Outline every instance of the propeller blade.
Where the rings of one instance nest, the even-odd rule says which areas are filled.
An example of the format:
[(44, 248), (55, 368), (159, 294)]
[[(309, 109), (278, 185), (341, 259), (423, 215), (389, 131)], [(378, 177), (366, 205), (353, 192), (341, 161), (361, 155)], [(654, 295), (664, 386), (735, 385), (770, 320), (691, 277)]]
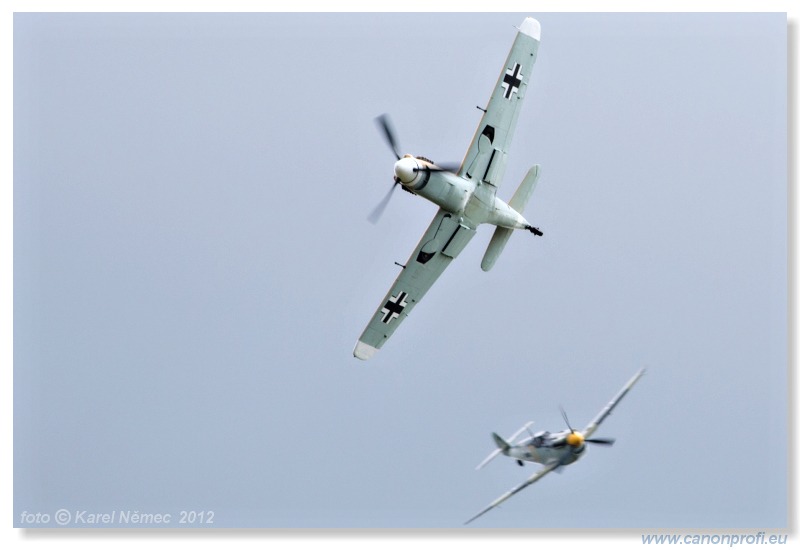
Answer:
[(584, 441), (588, 443), (598, 444), (603, 445), (609, 445), (609, 446), (614, 444), (615, 440), (614, 438), (592, 438), (590, 439), (585, 439)]
[(387, 114), (383, 114), (375, 118), (376, 123), (383, 129), (384, 137), (392, 150), (397, 160), (401, 158), (398, 150), (398, 146), (394, 131), (390, 122)]
[(574, 433), (574, 429), (572, 428), (570, 424), (566, 413), (563, 407), (559, 406), (562, 416), (565, 422), (571, 433)]
[(371, 212), (368, 217), (368, 221), (374, 225), (379, 221), (383, 214), (397, 186), (397, 182), (396, 180), (388, 192), (385, 196)]

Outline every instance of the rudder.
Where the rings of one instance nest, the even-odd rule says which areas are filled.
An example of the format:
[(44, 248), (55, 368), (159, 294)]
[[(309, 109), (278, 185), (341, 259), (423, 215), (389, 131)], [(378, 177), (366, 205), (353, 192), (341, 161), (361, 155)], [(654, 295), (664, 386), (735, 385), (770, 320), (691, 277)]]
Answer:
[(496, 433), (492, 432), (492, 436), (498, 448), (502, 451), (507, 451), (511, 446), (509, 443)]
[[(520, 185), (509, 202), (509, 206), (521, 214), (522, 214), (535, 188), (538, 181), (540, 166), (535, 164), (528, 172)], [(513, 231), (513, 229), (498, 226), (495, 231), (488, 246), (482, 261), (481, 266), (482, 270), (489, 271), (493, 266), (499, 257), (508, 241)]]

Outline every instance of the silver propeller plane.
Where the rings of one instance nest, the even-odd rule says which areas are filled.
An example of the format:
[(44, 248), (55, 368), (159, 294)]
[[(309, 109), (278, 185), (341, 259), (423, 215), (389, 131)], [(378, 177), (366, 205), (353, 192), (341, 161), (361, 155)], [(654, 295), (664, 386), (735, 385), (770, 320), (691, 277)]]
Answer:
[(532, 166), (508, 204), (496, 196), (504, 174), (509, 148), (536, 58), (540, 39), (540, 23), (532, 18), (526, 18), (518, 29), (514, 42), (486, 108), (479, 125), (461, 166), (440, 166), (423, 157), (406, 154), (401, 156), (393, 130), (386, 115), (379, 117), (378, 122), (396, 158), (394, 169), (394, 185), (369, 218), (374, 223), (381, 214), (398, 183), (406, 191), (432, 201), (440, 208), (389, 291), (381, 302), (356, 344), (353, 352), (355, 357), (366, 361), (384, 344), (447, 267), (459, 254), (473, 237), (478, 226), (485, 223), (497, 226), (481, 264), (484, 271), (491, 269), (515, 229), (525, 229), (537, 235), (543, 234), (521, 215), (538, 180), (539, 166)]
[(524, 432), (528, 431), (533, 422), (529, 422), (506, 440), (494, 432), (492, 436), (498, 448), (476, 467), (476, 470), (483, 467), (501, 453), (514, 459), (521, 466), (527, 461), (539, 463), (544, 466), (524, 482), (504, 494), (466, 522), (468, 524), (505, 501), (514, 495), (537, 481), (550, 472), (572, 463), (582, 457), (586, 449), (585, 443), (612, 445), (615, 440), (610, 438), (593, 438), (592, 436), (599, 426), (644, 373), (644, 368), (635, 374), (617, 394), (581, 432), (573, 430), (563, 409), (561, 411), (568, 429), (555, 433), (544, 431), (533, 433), (515, 443), (516, 439)]

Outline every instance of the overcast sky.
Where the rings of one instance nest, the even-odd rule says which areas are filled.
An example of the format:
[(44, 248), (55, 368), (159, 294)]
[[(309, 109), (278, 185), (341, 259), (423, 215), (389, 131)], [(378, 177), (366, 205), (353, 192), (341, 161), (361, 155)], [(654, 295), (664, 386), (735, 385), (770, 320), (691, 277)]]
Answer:
[[(553, 473), (475, 522), (476, 527), (779, 528), (787, 525), (787, 28), (785, 14), (18, 14), (14, 17), (14, 525), (23, 511), (213, 511), (215, 527), (456, 527), (538, 467), (499, 459), (478, 473), (473, 469), (493, 448), (490, 433), (510, 434), (526, 421), (552, 431), (564, 428), (559, 404), (576, 426), (584, 426), (633, 374), (646, 365), (648, 372), (597, 432), (598, 437), (617, 437), (613, 448), (594, 448), (559, 476)], [(437, 209), (421, 198), (398, 192), (377, 227), (365, 219), (391, 185), (393, 157), (372, 120), (388, 112), (405, 151), (443, 162), (461, 161), (515, 35), (514, 27), (529, 15), (542, 22), (542, 41), (499, 196), (508, 199), (533, 163), (542, 164), (541, 178), (525, 213), (545, 233), (514, 235), (493, 270), (478, 267), (493, 230), (483, 227), (382, 350), (367, 363), (352, 358), (353, 345)]]

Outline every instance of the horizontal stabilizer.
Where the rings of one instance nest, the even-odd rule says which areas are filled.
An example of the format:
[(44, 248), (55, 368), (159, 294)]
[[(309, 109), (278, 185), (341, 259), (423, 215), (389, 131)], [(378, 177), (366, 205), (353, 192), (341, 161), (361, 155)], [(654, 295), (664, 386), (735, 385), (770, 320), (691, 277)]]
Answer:
[(483, 271), (490, 271), (499, 257), (514, 230), (512, 229), (498, 226), (495, 231), (491, 239), (481, 263), (481, 267)]
[(528, 172), (525, 178), (508, 203), (513, 209), (522, 214), (538, 181), (540, 169), (540, 165), (534, 165)]
[[(530, 198), (538, 180), (540, 165), (534, 165), (529, 171), (510, 201), (509, 206), (521, 214), (522, 214)], [(489, 271), (498, 259), (514, 230), (507, 228), (498, 226), (495, 231), (492, 237), (481, 264), (481, 268), (485, 271)]]
[(533, 424), (533, 421), (529, 421), (521, 428), (506, 440), (505, 440), (496, 433), (492, 433), (492, 437), (498, 448), (495, 450), (474, 469), (478, 470), (498, 456), (501, 452), (504, 453), (508, 451), (518, 437)]

